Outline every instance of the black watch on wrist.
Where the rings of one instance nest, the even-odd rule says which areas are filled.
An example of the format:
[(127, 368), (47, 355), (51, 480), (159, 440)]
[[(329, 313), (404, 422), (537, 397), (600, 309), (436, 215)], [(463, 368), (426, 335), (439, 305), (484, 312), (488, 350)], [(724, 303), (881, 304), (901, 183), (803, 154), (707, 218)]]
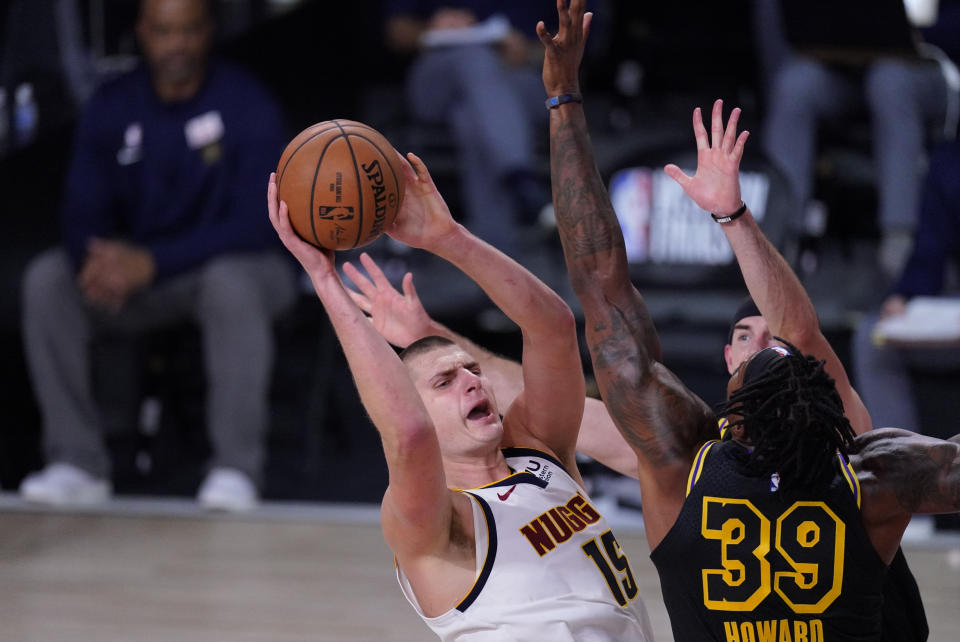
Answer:
[(737, 210), (730, 214), (726, 215), (718, 215), (711, 212), (711, 216), (717, 223), (724, 224), (735, 220), (743, 215), (747, 208), (746, 204), (741, 200), (741, 205)]

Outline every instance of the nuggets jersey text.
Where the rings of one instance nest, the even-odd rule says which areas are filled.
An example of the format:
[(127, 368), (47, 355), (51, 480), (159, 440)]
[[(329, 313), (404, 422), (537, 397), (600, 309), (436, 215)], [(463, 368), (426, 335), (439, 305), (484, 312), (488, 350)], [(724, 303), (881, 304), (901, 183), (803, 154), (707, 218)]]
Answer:
[(452, 610), (433, 618), (424, 616), (406, 577), (398, 567), (398, 578), (406, 598), (442, 640), (487, 640), (501, 642), (510, 640), (591, 641), (652, 641), (650, 625), (629, 561), (605, 519), (592, 504), (588, 496), (555, 458), (541, 451), (525, 448), (508, 448), (503, 451), (513, 473), (504, 479), (480, 488), (462, 491), (472, 497), (476, 543), (476, 582), (472, 590)]

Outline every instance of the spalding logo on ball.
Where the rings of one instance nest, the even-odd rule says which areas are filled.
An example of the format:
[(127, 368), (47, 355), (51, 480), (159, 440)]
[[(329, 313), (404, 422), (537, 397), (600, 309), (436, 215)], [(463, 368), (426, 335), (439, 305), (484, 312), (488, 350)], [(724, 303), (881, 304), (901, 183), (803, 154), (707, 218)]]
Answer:
[(371, 127), (360, 122), (337, 119), (318, 123), (304, 130), (289, 143), (281, 156), (277, 170), (278, 199), (286, 202), (292, 227), (301, 238), (316, 246), (333, 250), (343, 250), (363, 246), (375, 240), (393, 222), (403, 198), (404, 190), (401, 162), (394, 148), (383, 135)]

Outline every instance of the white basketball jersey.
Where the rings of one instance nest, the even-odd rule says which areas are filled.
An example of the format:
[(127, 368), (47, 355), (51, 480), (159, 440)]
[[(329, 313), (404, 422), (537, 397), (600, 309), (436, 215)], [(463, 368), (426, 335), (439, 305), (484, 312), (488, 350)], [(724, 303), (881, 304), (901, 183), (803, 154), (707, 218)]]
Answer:
[(476, 546), (476, 581), (471, 591), (451, 610), (436, 617), (425, 617), (401, 568), (397, 568), (398, 579), (408, 601), (442, 640), (486, 640), (500, 642), (512, 640), (587, 641), (652, 641), (651, 627), (630, 564), (606, 521), (591, 503), (587, 495), (554, 457), (531, 448), (511, 448), (503, 450), (513, 474), (502, 480), (480, 488), (461, 491), (472, 497)]

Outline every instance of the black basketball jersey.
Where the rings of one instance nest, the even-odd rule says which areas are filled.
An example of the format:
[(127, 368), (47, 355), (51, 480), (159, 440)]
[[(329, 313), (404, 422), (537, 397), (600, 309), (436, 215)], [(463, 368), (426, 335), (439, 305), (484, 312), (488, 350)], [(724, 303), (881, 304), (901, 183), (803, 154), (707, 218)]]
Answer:
[(687, 497), (675, 524), (650, 556), (659, 575), (675, 638), (678, 642), (716, 640), (722, 642), (831, 642), (880, 640), (881, 587), (887, 568), (875, 551), (862, 524), (859, 511), (859, 485), (850, 466), (838, 455), (835, 474), (828, 487), (814, 492), (798, 491), (785, 495), (777, 491), (777, 475), (759, 477), (747, 471), (748, 451), (735, 441), (706, 443), (694, 460), (687, 487)]

